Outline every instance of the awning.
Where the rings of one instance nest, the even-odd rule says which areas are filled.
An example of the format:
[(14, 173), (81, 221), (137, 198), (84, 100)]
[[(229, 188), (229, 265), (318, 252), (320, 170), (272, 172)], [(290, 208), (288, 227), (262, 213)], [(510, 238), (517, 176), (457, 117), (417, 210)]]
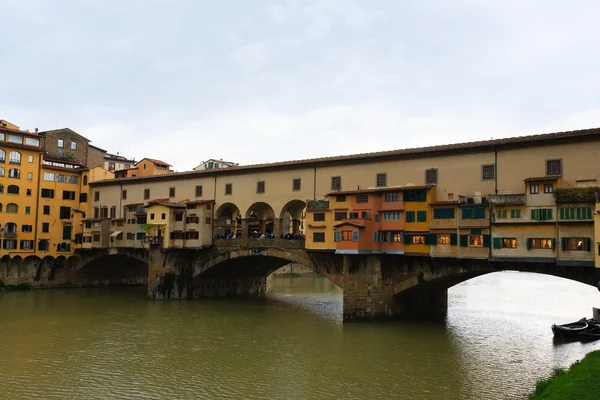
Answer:
[(112, 232), (110, 236), (113, 237), (115, 237), (122, 233), (122, 231), (115, 231), (113, 232)]

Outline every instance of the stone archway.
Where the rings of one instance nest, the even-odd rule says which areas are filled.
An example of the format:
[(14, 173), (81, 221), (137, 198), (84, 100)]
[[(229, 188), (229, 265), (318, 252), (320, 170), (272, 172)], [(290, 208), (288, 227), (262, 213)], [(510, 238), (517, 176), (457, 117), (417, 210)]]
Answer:
[(242, 234), (249, 238), (258, 238), (265, 234), (273, 234), (276, 236), (281, 233), (275, 231), (275, 214), (273, 208), (268, 204), (264, 202), (256, 202), (250, 206), (246, 212), (244, 220), (242, 222)]
[(76, 272), (76, 280), (77, 284), (85, 286), (135, 285), (141, 285), (147, 283), (148, 279), (148, 263), (138, 257), (126, 254), (111, 254), (109, 255), (103, 255), (81, 262), (79, 267)]
[(299, 200), (291, 200), (283, 207), (279, 215), (279, 219), (276, 223), (280, 224), (281, 228), (280, 227), (281, 236), (285, 237), (289, 233), (292, 237), (304, 234), (304, 211), (306, 207), (306, 202)]
[(213, 237), (223, 238), (240, 237), (242, 226), (241, 222), (242, 218), (240, 210), (234, 203), (224, 203), (215, 211), (213, 231)]

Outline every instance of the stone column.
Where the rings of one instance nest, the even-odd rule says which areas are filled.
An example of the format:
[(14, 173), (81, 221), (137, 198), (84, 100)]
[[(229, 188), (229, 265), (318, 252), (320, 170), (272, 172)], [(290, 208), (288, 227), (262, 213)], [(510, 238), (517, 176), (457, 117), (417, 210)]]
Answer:
[(259, 232), (260, 234), (264, 234), (266, 231), (266, 221), (265, 219), (261, 219), (260, 221), (259, 228)]
[(148, 297), (153, 300), (174, 299), (182, 299), (187, 298), (187, 285), (190, 283), (186, 281), (186, 276), (174, 267), (173, 257), (168, 257), (174, 253), (166, 251), (161, 251), (160, 245), (150, 245), (148, 251), (149, 251), (148, 272)]
[(247, 243), (248, 237), (248, 223), (247, 219), (241, 219), (241, 233), (242, 237), (241, 240), (243, 245), (245, 245)]
[(281, 235), (282, 231), (282, 220), (278, 218), (275, 218), (274, 221), (274, 234), (276, 239), (279, 239)]
[(302, 222), (298, 219), (293, 219), (292, 224), (293, 228), (292, 229), (293, 234), (299, 234), (300, 232), (300, 222)]

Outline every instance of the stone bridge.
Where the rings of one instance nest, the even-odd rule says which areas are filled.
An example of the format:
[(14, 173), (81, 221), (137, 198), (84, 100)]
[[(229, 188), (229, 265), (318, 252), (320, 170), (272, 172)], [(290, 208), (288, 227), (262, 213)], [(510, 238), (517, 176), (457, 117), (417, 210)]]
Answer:
[(555, 264), (529, 263), (501, 263), (480, 259), (448, 259), (394, 255), (339, 255), (329, 252), (305, 251), (303, 241), (272, 239), (226, 240), (215, 240), (214, 246), (203, 249), (163, 249), (159, 246), (151, 246), (147, 249), (115, 248), (89, 251), (82, 254), (76, 273), (81, 284), (131, 284), (147, 282), (149, 299), (187, 299), (208, 297), (253, 295), (266, 293), (267, 276), (284, 265), (295, 263), (308, 266), (333, 282), (343, 290), (343, 321), (380, 319), (429, 315), (444, 315), (447, 309), (447, 289), (457, 284), (480, 275), (503, 270), (525, 271), (553, 275), (596, 286), (600, 275), (593, 267), (562, 267)]

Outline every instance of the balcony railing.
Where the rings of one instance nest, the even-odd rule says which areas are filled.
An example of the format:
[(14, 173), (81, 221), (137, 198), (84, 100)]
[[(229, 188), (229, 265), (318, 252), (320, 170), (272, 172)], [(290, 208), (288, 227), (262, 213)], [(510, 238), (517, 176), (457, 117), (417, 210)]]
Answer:
[(325, 210), (329, 209), (329, 201), (325, 200), (310, 200), (312, 201), (308, 201), (307, 208), (308, 211), (318, 211)]
[(17, 232), (15, 231), (5, 231), (4, 233), (4, 237), (9, 238), (13, 238), (17, 237)]
[(526, 204), (526, 198), (525, 194), (503, 194), (499, 195), (493, 195), (487, 196), (491, 204), (502, 205), (502, 204), (513, 205), (521, 204), (522, 205)]

